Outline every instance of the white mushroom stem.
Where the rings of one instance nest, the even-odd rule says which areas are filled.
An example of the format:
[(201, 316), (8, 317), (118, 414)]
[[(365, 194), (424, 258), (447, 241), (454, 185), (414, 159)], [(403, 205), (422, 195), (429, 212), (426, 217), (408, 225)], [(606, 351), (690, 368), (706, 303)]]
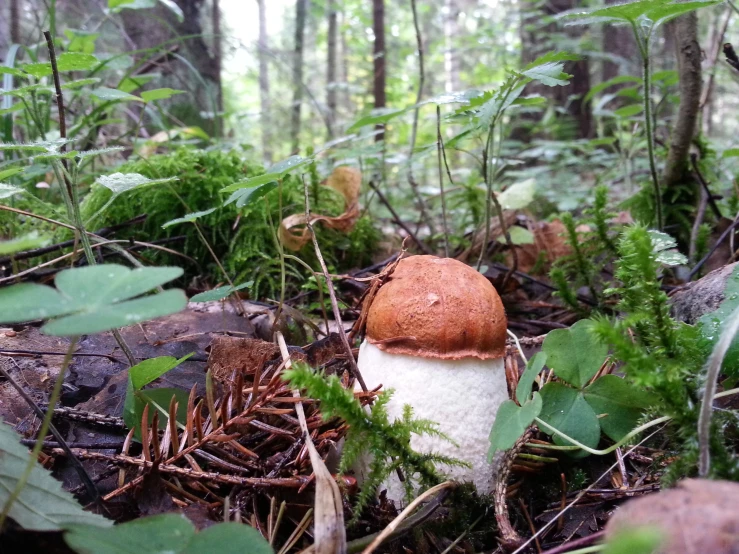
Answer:
[[(456, 446), (438, 437), (412, 435), (411, 447), (419, 453), (436, 453), (466, 462), (472, 467), (438, 467), (439, 472), (459, 482), (472, 482), (480, 494), (489, 494), (493, 491), (494, 465), (488, 461), (489, 436), (498, 408), (508, 397), (503, 359), (482, 360), (475, 358), (448, 360), (387, 353), (365, 340), (360, 347), (358, 365), (369, 390), (382, 384), (384, 390), (394, 389), (394, 393), (387, 407), (390, 421), (402, 418), (404, 404), (413, 408), (415, 418), (426, 419), (436, 422), (440, 431), (456, 442)], [(386, 484), (388, 498), (397, 502), (404, 501), (404, 490), (397, 476), (393, 475)], [(366, 462), (356, 469), (358, 480), (363, 481)]]

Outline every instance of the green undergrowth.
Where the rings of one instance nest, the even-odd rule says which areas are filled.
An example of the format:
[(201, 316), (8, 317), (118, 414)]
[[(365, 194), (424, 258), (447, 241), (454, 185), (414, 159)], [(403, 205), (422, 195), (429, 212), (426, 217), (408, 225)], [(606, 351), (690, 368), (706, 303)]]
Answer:
[[(261, 165), (246, 160), (237, 152), (182, 148), (170, 153), (128, 162), (117, 169), (123, 173), (138, 173), (148, 178), (178, 177), (178, 181), (134, 190), (119, 197), (105, 213), (91, 222), (91, 227), (98, 228), (123, 222), (146, 212), (146, 221), (118, 232), (115, 236), (149, 242), (183, 235), (185, 239), (165, 245), (192, 258), (197, 264), (164, 252), (147, 250), (145, 254), (147, 264), (175, 264), (185, 268), (187, 278), (204, 275), (211, 284), (224, 282), (224, 277), (192, 223), (183, 223), (162, 229), (162, 224), (187, 214), (217, 208), (214, 212), (200, 217), (197, 221), (204, 236), (234, 282), (254, 280), (250, 295), (255, 298), (277, 298), (280, 293), (280, 260), (276, 243), (276, 229), (283, 217), (304, 211), (303, 184), (294, 177), (285, 178), (280, 189), (273, 190), (263, 198), (241, 209), (234, 203), (222, 206), (228, 195), (221, 192), (224, 187), (265, 172)], [(371, 256), (380, 236), (366, 215), (349, 234), (317, 228), (320, 244), (327, 263), (332, 271), (341, 271), (371, 263)], [(104, 205), (111, 195), (110, 190), (94, 184), (82, 205), (83, 217), (87, 219)], [(313, 212), (337, 215), (343, 211), (343, 198), (325, 187)], [(286, 260), (287, 296), (296, 293), (306, 278), (306, 269), (293, 260)], [(312, 245), (308, 245), (296, 254), (315, 269), (319, 269)]]

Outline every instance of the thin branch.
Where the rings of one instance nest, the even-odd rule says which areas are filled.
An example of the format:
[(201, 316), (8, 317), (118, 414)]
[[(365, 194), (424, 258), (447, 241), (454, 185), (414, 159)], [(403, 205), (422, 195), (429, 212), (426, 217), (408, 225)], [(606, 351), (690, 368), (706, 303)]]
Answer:
[(373, 182), (374, 181), (369, 181), (369, 185), (377, 195), (382, 203), (390, 212), (393, 217), (393, 221), (405, 231), (425, 254), (434, 255), (430, 248), (421, 241), (400, 218), (397, 213), (387, 199)]
[(335, 291), (331, 277), (324, 260), (311, 222), (309, 199), (309, 192), (307, 182), (303, 178), (304, 192), (306, 226), (310, 233), (316, 254), (322, 269), (329, 293), (335, 321), (337, 323), (338, 331), (345, 349), (349, 366), (354, 377), (356, 378), (364, 392), (369, 391), (359, 370), (341, 318), (341, 314), (336, 296)]
[(701, 185), (705, 191), (707, 196), (707, 199), (716, 218), (720, 220), (723, 217), (714, 197), (709, 188), (709, 186), (699, 168), (697, 162), (697, 154), (691, 153), (690, 158), (692, 167)]
[(408, 182), (416, 198), (419, 210), (422, 220), (428, 224), (433, 233), (433, 228), (431, 219), (428, 214), (426, 205), (413, 174), (412, 161), (416, 141), (420, 106), (425, 80), (425, 74), (422, 36), (420, 31), (415, 0), (410, 0), (412, 12), (417, 45), (417, 50), (419, 61), (419, 83), (411, 132), (410, 145), (410, 149), (408, 159)]
[(695, 265), (688, 275), (687, 281), (691, 281), (700, 269), (710, 257), (724, 241), (735, 229), (739, 223), (739, 217), (737, 217), (729, 227), (721, 234), (716, 242), (709, 252)]

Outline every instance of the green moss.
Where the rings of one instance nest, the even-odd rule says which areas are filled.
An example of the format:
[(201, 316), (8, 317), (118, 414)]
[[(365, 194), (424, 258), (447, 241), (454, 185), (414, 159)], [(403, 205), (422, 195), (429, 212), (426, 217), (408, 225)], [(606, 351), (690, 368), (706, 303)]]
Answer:
[[(117, 169), (123, 173), (138, 173), (150, 178), (178, 177), (179, 181), (144, 188), (126, 193), (116, 200), (107, 211), (90, 224), (97, 228), (122, 222), (144, 213), (148, 216), (144, 223), (121, 231), (116, 236), (148, 242), (179, 236), (185, 239), (167, 245), (198, 262), (188, 262), (177, 256), (157, 251), (146, 250), (147, 263), (178, 265), (185, 268), (187, 277), (206, 276), (213, 283), (224, 281), (224, 277), (193, 224), (184, 223), (161, 229), (164, 223), (189, 213), (218, 208), (212, 213), (197, 219), (200, 229), (232, 280), (237, 283), (253, 279), (252, 298), (278, 298), (281, 286), (280, 260), (275, 239), (275, 229), (284, 216), (304, 211), (303, 183), (291, 176), (283, 181), (282, 186), (246, 208), (238, 209), (234, 203), (222, 206), (228, 195), (220, 191), (226, 186), (264, 172), (261, 165), (246, 161), (237, 152), (207, 151), (183, 148), (171, 153), (129, 162)], [(326, 261), (332, 271), (341, 271), (371, 263), (371, 255), (380, 238), (370, 219), (363, 216), (349, 235), (317, 227), (319, 241)], [(109, 189), (95, 185), (82, 204), (83, 217), (87, 219), (97, 212), (111, 196)], [(343, 209), (343, 198), (327, 188), (314, 211), (337, 216)], [(298, 291), (306, 276), (306, 270), (298, 263), (288, 260), (286, 266), (288, 297)], [(311, 243), (295, 254), (316, 269), (319, 269)]]

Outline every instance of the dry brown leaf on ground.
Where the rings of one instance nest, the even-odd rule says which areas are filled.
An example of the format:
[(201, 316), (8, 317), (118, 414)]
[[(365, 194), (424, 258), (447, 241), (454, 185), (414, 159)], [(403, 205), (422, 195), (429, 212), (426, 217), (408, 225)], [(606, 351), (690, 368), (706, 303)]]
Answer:
[[(555, 220), (549, 222), (532, 222), (529, 227), (534, 237), (534, 244), (525, 244), (516, 246), (519, 270), (528, 273), (535, 267), (541, 255), (543, 255), (544, 268), (549, 268), (553, 262), (562, 257), (571, 254), (571, 249), (565, 240), (566, 230), (561, 221)], [(513, 261), (509, 259), (509, 264)]]
[[(359, 198), (362, 176), (358, 169), (346, 166), (336, 167), (325, 182), (325, 186), (331, 187), (342, 195), (345, 200), (345, 206), (344, 213), (336, 217), (318, 214), (312, 214), (310, 220), (311, 225), (320, 222), (325, 226), (345, 233), (351, 230), (359, 217)], [(287, 249), (294, 251), (300, 250), (310, 239), (309, 231), (306, 225), (306, 217), (304, 213), (299, 213), (284, 218), (279, 229), (280, 240)]]

